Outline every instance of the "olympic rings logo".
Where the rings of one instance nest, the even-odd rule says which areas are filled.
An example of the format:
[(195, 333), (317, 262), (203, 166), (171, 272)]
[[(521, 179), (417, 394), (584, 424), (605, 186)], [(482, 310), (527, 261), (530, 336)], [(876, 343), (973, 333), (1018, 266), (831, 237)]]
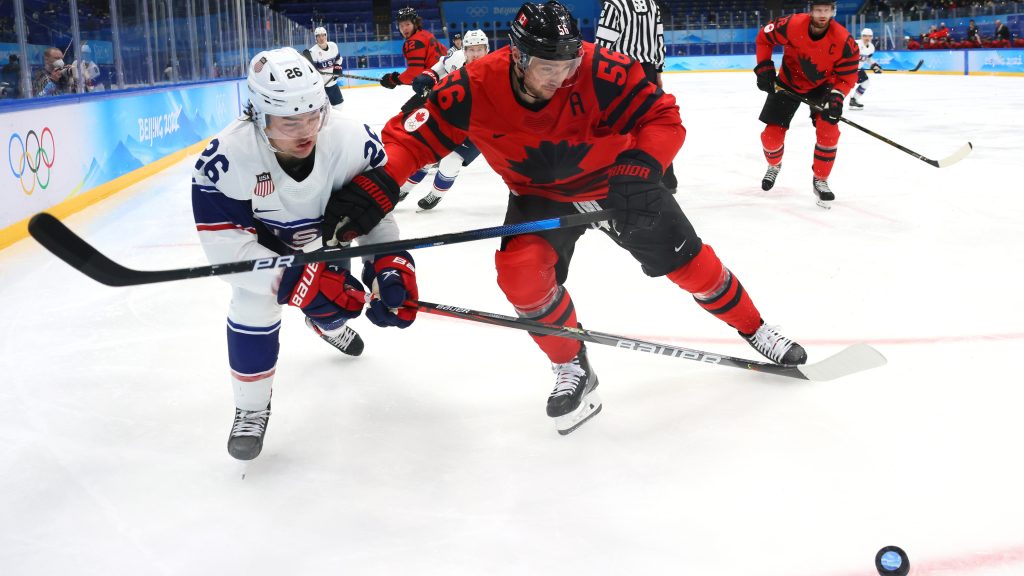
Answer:
[(484, 6), (475, 6), (473, 7), (466, 8), (466, 14), (471, 17), (475, 17), (478, 18), (490, 14), (490, 7)]
[(41, 190), (45, 190), (49, 185), (56, 152), (53, 134), (49, 127), (44, 127), (39, 135), (33, 130), (29, 130), (24, 139), (17, 133), (12, 133), (9, 142), (9, 165), (15, 178), (19, 179), (24, 194), (31, 195), (36, 189), (36, 185)]

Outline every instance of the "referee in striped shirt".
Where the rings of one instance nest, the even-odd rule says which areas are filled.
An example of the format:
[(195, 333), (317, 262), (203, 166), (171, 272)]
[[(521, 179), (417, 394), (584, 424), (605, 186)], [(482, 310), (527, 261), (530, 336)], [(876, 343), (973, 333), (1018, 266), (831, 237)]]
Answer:
[[(663, 69), (665, 58), (664, 32), (659, 7), (654, 0), (604, 0), (600, 19), (596, 33), (596, 45), (627, 55), (640, 62), (650, 82), (662, 87), (660, 75)], [(662, 182), (671, 192), (675, 192), (677, 183), (671, 163), (666, 170)]]

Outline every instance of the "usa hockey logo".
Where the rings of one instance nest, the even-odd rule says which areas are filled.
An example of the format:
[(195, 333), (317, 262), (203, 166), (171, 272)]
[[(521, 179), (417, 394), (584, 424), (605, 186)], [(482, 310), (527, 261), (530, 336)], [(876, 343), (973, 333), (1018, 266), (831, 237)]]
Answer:
[(274, 192), (274, 185), (269, 172), (265, 172), (256, 176), (257, 182), (253, 192), (255, 196), (265, 197)]
[(260, 73), (267, 62), (268, 61), (266, 57), (261, 57), (261, 59), (254, 64), (253, 69), (254, 73)]

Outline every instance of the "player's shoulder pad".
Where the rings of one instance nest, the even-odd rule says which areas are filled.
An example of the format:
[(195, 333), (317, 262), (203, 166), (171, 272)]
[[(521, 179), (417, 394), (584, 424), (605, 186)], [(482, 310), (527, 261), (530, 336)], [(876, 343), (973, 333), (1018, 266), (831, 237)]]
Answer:
[(856, 41), (853, 36), (846, 32), (846, 37), (843, 48), (842, 56), (848, 58), (853, 56), (859, 53), (859, 48)]
[(404, 48), (406, 51), (425, 48), (426, 44), (423, 39), (417, 36), (414, 36), (407, 39)]
[(468, 130), (469, 126), (472, 106), (471, 84), (468, 70), (464, 67), (449, 73), (441, 79), (431, 92), (429, 99), (444, 120), (450, 124), (461, 130)]
[(630, 86), (628, 81), (629, 71), (636, 61), (627, 55), (594, 45), (591, 67), (594, 89), (599, 105), (600, 110), (604, 111)]

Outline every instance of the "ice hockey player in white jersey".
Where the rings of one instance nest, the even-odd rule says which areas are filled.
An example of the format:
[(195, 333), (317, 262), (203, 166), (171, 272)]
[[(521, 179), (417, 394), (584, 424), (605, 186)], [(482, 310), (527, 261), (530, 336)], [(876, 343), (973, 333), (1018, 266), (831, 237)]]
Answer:
[[(463, 49), (452, 52), (429, 69), (415, 78), (411, 83), (415, 93), (411, 99), (402, 106), (403, 113), (407, 114), (421, 107), (425, 102), (431, 88), (444, 76), (486, 55), (489, 50), (488, 38), (482, 30), (476, 29), (467, 32), (462, 40)], [(421, 210), (429, 210), (435, 207), (454, 183), (462, 167), (467, 166), (474, 161), (480, 152), (470, 140), (466, 139), (463, 143), (439, 162), (434, 177), (432, 190), (417, 202)], [(415, 186), (425, 178), (427, 172), (424, 168), (414, 173), (402, 187), (400, 199), (404, 199)]]
[[(249, 65), (247, 82), (250, 95), (245, 114), (215, 136), (196, 161), (192, 177), (193, 212), (202, 247), (213, 264), (309, 251), (319, 248), (324, 229), (328, 244), (336, 244), (336, 231), (365, 217), (349, 202), (367, 188), (376, 191), (386, 205), (377, 214), (386, 213), (397, 200), (398, 186), (379, 179), (388, 158), (379, 137), (366, 125), (345, 117), (328, 105), (320, 74), (302, 54), (289, 47), (257, 53)], [(269, 418), (271, 393), (278, 357), (283, 304), (300, 308), (311, 331), (343, 353), (357, 357), (363, 350), (363, 341), (345, 322), (358, 316), (364, 307), (363, 286), (348, 268), (348, 263), (331, 262), (223, 276), (233, 287), (227, 318), (228, 359), (236, 409), (227, 447), (231, 457), (249, 461), (260, 454)], [(407, 252), (377, 254), (363, 261), (362, 281), (373, 288), (374, 296), (366, 315), (375, 325), (407, 327), (415, 320), (415, 310), (401, 305), (418, 294), (413, 259)], [(377, 243), (397, 240), (400, 234), (391, 214), (360, 229), (358, 242)]]
[(336, 43), (328, 41), (326, 28), (322, 27), (317, 27), (314, 32), (316, 43), (305, 51), (310, 60), (320, 73), (324, 82), (324, 89), (332, 106), (339, 106), (344, 101), (340, 88), (337, 84), (337, 77), (342, 71), (342, 58)]
[(873, 31), (869, 28), (863, 28), (860, 41), (857, 43), (860, 54), (860, 68), (858, 72), (857, 87), (850, 97), (849, 104), (851, 110), (858, 110), (864, 107), (861, 101), (871, 81), (866, 71), (870, 70), (874, 73), (881, 73), (883, 68), (872, 58), (876, 48), (873, 43)]

